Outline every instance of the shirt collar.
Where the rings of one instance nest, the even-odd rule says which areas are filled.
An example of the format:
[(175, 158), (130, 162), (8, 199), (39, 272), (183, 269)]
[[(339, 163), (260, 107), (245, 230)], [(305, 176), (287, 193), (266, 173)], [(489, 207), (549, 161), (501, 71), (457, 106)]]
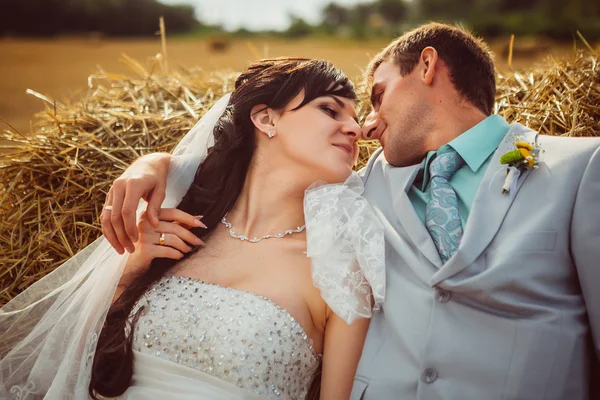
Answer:
[[(453, 148), (462, 157), (466, 164), (473, 172), (477, 172), (489, 157), (498, 147), (506, 135), (510, 126), (503, 117), (495, 114), (488, 117), (473, 127), (463, 133), (451, 141), (446, 145)], [(437, 153), (437, 151), (430, 151), (427, 155), (426, 159), (423, 165), (423, 178), (420, 186), (424, 192), (429, 182), (429, 167), (430, 163)]]
[(477, 172), (488, 158), (498, 147), (511, 127), (500, 115), (491, 115), (472, 128), (468, 130), (451, 141), (448, 145), (458, 152), (465, 162), (473, 172)]

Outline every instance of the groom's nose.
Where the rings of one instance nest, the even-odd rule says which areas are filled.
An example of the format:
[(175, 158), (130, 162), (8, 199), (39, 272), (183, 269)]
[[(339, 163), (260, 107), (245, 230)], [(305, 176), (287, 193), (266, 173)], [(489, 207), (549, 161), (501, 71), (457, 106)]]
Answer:
[(362, 140), (371, 140), (379, 138), (380, 129), (381, 123), (380, 125), (379, 119), (376, 112), (372, 111), (366, 118), (364, 124), (362, 128)]

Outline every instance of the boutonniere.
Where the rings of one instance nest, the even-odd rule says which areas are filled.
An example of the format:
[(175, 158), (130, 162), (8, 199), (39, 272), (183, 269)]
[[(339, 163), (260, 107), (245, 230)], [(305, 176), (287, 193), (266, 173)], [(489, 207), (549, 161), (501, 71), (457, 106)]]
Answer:
[(519, 176), (525, 171), (531, 169), (537, 169), (539, 162), (539, 155), (541, 151), (541, 146), (537, 141), (533, 142), (528, 142), (523, 136), (513, 136), (511, 143), (514, 148), (501, 156), (500, 163), (506, 166), (506, 170), (507, 174), (502, 189), (502, 194), (507, 195), (511, 195), (515, 193), (516, 186)]

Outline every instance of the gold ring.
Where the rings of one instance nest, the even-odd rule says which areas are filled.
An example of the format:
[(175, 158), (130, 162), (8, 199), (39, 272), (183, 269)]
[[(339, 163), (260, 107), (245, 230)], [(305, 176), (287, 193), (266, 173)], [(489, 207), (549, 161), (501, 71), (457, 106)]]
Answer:
[(159, 241), (159, 245), (164, 245), (165, 241), (166, 234), (165, 233), (161, 233), (160, 236)]
[(112, 211), (113, 207), (110, 205), (108, 205), (103, 208), (108, 211)]

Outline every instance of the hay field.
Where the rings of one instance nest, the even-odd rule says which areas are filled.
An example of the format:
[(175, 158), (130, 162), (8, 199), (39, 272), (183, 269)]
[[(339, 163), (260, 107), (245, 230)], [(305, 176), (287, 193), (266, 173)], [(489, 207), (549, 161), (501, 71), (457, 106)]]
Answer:
[[(123, 40), (86, 38), (38, 39), (17, 39), (5, 38), (0, 40), (0, 116), (23, 134), (30, 133), (30, 121), (33, 115), (44, 108), (43, 102), (31, 95), (25, 93), (25, 89), (31, 89), (57, 100), (72, 98), (86, 88), (87, 77), (101, 68), (108, 72), (132, 74), (130, 70), (119, 62), (120, 54), (124, 53), (146, 65), (150, 63), (153, 56), (161, 51), (159, 38)], [(221, 52), (212, 51), (207, 40), (184, 38), (168, 39), (167, 48), (169, 65), (173, 68), (178, 66), (199, 67), (209, 70), (228, 68), (241, 71), (248, 62), (261, 57), (291, 55), (329, 59), (353, 77), (358, 77), (371, 56), (375, 54), (389, 42), (384, 39), (359, 42), (311, 39), (292, 41), (275, 38), (238, 39), (231, 41), (228, 48)], [(559, 45), (517, 38), (513, 66), (517, 68), (525, 68), (549, 55), (559, 56), (572, 52), (573, 46), (568, 44)], [(506, 57), (502, 54), (509, 38), (497, 40), (492, 43), (500, 70), (506, 69)], [(0, 121), (0, 131), (9, 128)]]

